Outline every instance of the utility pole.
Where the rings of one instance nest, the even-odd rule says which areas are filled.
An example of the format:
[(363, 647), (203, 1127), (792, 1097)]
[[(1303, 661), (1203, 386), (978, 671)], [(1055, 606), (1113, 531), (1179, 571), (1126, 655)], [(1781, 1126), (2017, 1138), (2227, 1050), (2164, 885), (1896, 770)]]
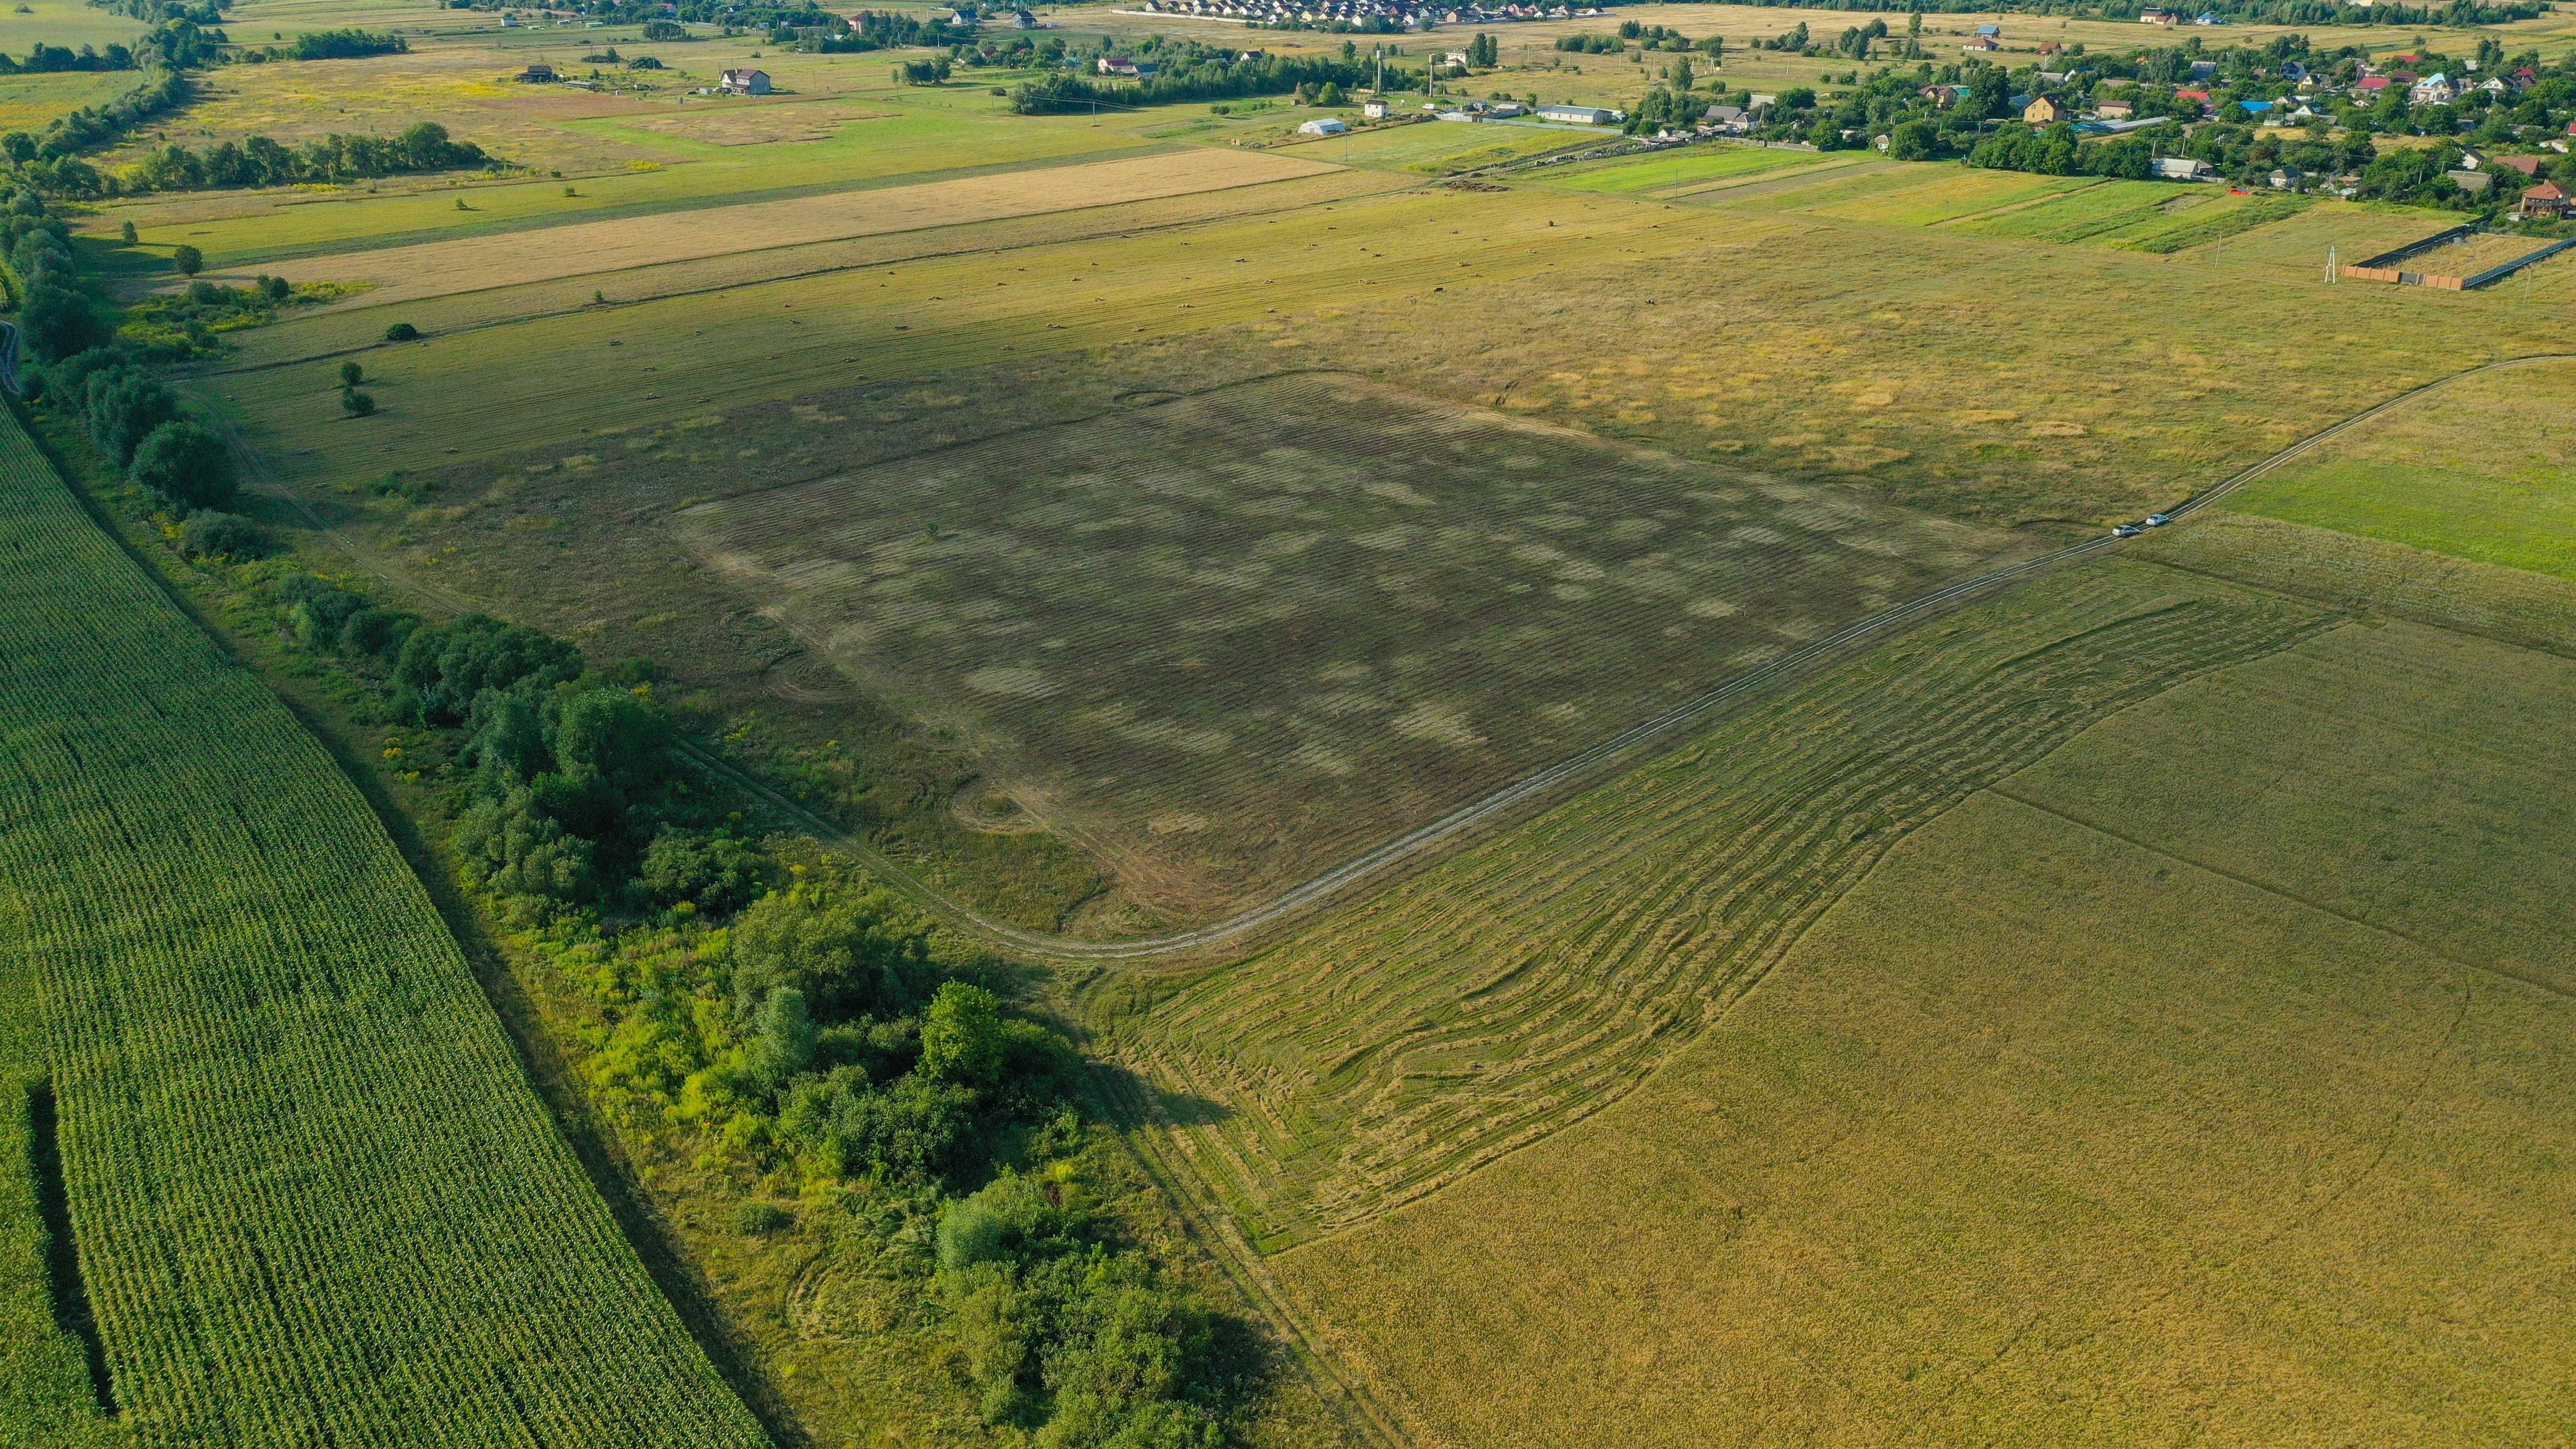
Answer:
[(2329, 243), (2325, 281), (2330, 285), (2336, 284), (2339, 278), (2339, 270), (2337, 246)]

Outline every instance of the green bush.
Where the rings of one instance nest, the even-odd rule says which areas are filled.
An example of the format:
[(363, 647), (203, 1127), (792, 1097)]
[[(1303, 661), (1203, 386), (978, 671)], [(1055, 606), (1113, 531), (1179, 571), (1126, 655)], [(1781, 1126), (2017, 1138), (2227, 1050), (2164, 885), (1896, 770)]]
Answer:
[(172, 421), (159, 424), (135, 448), (128, 471), (130, 480), (152, 492), (170, 507), (184, 509), (220, 509), (232, 501), (238, 488), (232, 456), (219, 438), (194, 422)]
[(226, 557), (239, 562), (264, 558), (274, 546), (265, 532), (249, 520), (233, 514), (211, 511), (200, 511), (189, 518), (180, 530), (179, 545), (183, 554), (191, 558)]

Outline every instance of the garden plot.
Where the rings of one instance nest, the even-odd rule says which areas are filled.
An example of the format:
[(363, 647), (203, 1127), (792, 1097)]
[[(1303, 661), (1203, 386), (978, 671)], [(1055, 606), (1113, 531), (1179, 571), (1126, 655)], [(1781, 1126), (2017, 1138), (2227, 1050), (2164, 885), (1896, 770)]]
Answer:
[(994, 794), (1091, 847), (1142, 902), (1175, 917), (1246, 903), (1399, 831), (2013, 546), (1999, 535), (1874, 504), (1835, 489), (1701, 467), (1497, 414), (1433, 404), (1334, 374), (1264, 379), (688, 507), (670, 518), (684, 544), (842, 675), (964, 742), (987, 770), (977, 799)]

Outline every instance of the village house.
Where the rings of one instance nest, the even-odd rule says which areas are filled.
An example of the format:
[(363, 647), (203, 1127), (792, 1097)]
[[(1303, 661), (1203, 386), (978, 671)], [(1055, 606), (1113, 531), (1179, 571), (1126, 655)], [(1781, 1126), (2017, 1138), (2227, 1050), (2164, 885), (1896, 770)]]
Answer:
[(2568, 192), (2553, 182), (2542, 182), (2523, 192), (2514, 214), (2523, 219), (2534, 219), (2563, 217), (2571, 215), (2571, 198)]
[(2270, 186), (2274, 189), (2287, 190), (2297, 190), (2306, 178), (2306, 174), (2297, 167), (2283, 166), (2272, 171), (2267, 178)]
[(2184, 181), (2196, 181), (2210, 174), (2211, 167), (2206, 161), (2183, 158), (2155, 158), (2151, 165), (2157, 179)]
[(1984, 24), (1976, 27), (1975, 34), (1984, 38), (1999, 39), (2001, 33), (1999, 24)]
[(769, 95), (772, 90), (772, 81), (764, 69), (726, 69), (721, 72), (719, 87), (725, 94), (743, 96)]
[(1962, 50), (1971, 53), (1996, 51), (2000, 49), (1999, 42), (1992, 37), (1980, 35), (1962, 44)]
[(1617, 118), (1618, 113), (1605, 108), (1565, 104), (1540, 106), (1538, 115), (1545, 120), (1591, 125), (1607, 125)]
[(2174, 26), (2181, 24), (2183, 19), (2179, 12), (2166, 9), (2147, 9), (2140, 12), (2138, 18), (2139, 23), (2151, 25)]
[(2443, 74), (2438, 73), (2412, 84), (2407, 92), (2410, 103), (2423, 106), (2447, 104), (2457, 98), (2458, 91)]
[(2177, 102), (2187, 102), (2192, 106), (2191, 114), (2197, 115), (2207, 110), (2211, 99), (2208, 92), (2195, 90), (2176, 91), (2174, 98)]
[(2094, 113), (2098, 118), (2106, 120), (2121, 120), (2131, 118), (2136, 110), (2132, 102), (2119, 99), (2107, 99), (2095, 103)]
[(2547, 158), (2536, 156), (2495, 157), (2492, 165), (2512, 169), (2519, 172), (2527, 178), (2537, 178), (2540, 169)]
[(1392, 114), (1393, 107), (1392, 103), (1382, 98), (1367, 100), (1362, 107), (1364, 118), (1371, 120), (1385, 120)]
[(2030, 101), (2023, 111), (2023, 120), (2034, 126), (2053, 125), (2068, 120), (2072, 114), (2069, 108), (2054, 97), (2040, 96)]
[(559, 78), (551, 64), (533, 63), (528, 65), (513, 78), (516, 82), (537, 84), (554, 82)]

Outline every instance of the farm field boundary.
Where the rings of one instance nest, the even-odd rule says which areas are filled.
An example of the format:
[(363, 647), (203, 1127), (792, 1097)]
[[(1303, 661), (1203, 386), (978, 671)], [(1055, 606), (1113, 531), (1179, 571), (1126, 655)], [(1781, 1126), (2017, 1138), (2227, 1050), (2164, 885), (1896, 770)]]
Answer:
[(1324, 174), (1334, 169), (1322, 163), (1263, 153), (1203, 149), (1058, 167), (1034, 174), (1014, 171), (941, 182), (834, 192), (822, 197), (699, 208), (630, 219), (587, 219), (495, 237), (490, 235), (326, 254), (307, 259), (303, 269), (322, 280), (380, 283), (354, 300), (370, 308), (436, 296), (872, 235), (927, 230), (1017, 217), (1122, 205), (1192, 193), (1231, 190)]
[[(799, 281), (909, 264), (1001, 255), (1114, 238), (1135, 238), (1415, 188), (1418, 184), (1359, 170), (1333, 169), (1299, 180), (1262, 182), (1227, 193), (1189, 192), (1112, 208), (1098, 224), (1063, 230), (1044, 229), (1047, 222), (1082, 218), (1089, 209), (936, 225), (834, 242), (808, 243), (563, 277), (549, 283), (509, 282), (442, 290), (402, 305), (402, 318), (439, 337), (741, 290), (746, 286)], [(408, 345), (385, 340), (374, 293), (361, 293), (345, 303), (282, 321), (248, 335), (233, 361), (195, 374), (217, 378), (383, 351)], [(1215, 204), (1215, 197), (1249, 189), (1277, 190), (1259, 204), (1208, 211), (1187, 203)], [(583, 286), (611, 275), (621, 279), (620, 294), (601, 301)], [(887, 244), (905, 238), (922, 238), (928, 244), (910, 248)]]
[(2330, 610), (2215, 584), (2176, 590), (2163, 571), (2106, 561), (2080, 576), (2051, 575), (1771, 696), (1692, 744), (1438, 865), (1360, 911), (1319, 923), (1253, 960), (1203, 977), (1121, 1030), (1121, 1056), (1168, 1098), (1217, 1104), (1181, 1136), (1195, 1171), (1265, 1253), (1331, 1234), (1428, 1195), (1618, 1099), (1731, 1006), (1898, 840), (2102, 720), (2205, 672), (2277, 651), (2336, 621)]
[[(412, 227), (373, 233), (357, 227), (309, 242), (266, 243), (249, 227), (249, 220), (269, 221), (269, 230), (285, 229), (273, 218), (253, 218), (236, 224), (230, 219), (188, 227), (181, 233), (197, 240), (211, 266), (263, 266), (320, 256), (423, 245), (443, 240), (494, 237), (589, 223), (647, 218), (746, 205), (769, 204), (988, 177), (1030, 174), (1100, 162), (1102, 150), (1064, 156), (1047, 156), (783, 185), (743, 185), (697, 193), (683, 193), (579, 208)], [(1170, 144), (1140, 143), (1111, 149), (1129, 159), (1185, 149)], [(362, 198), (292, 203), (296, 207), (360, 207), (368, 203)], [(488, 182), (454, 188), (470, 196)], [(681, 165), (648, 175), (686, 174)], [(223, 230), (229, 224), (245, 234), (236, 238)], [(602, 177), (595, 185), (627, 179)], [(524, 187), (526, 182), (496, 183)]]
[(444, 923), (353, 786), (259, 681), (222, 654), (89, 519), (13, 418), (0, 423), (0, 673), (0, 865), (9, 887), (0, 914), (1, 1077), (48, 1087), (68, 1218), (122, 1430), (144, 1444), (519, 1445), (534, 1439), (680, 1446), (765, 1444), (764, 1436), (681, 1326), (542, 1109)]
[(2030, 548), (2009, 536), (1893, 509), (1848, 490), (1680, 461), (1531, 420), (1385, 388), (1348, 374), (1309, 370), (1235, 383), (677, 507), (661, 523), (703, 568), (874, 698), (949, 727), (1020, 807), (1115, 864), (1128, 891), (1164, 919), (1205, 919), (1269, 896), (1318, 868), (1687, 696), (1711, 672), (1748, 667), (1878, 606)]
[[(1728, 682), (1668, 712), (1372, 849), (1252, 910), (1192, 930), (1118, 942), (1092, 942), (1027, 930), (991, 919), (930, 888), (897, 862), (703, 750), (694, 752), (701, 764), (797, 819), (804, 827), (905, 886), (915, 899), (952, 925), (1014, 950), (1065, 960), (1130, 960), (1187, 956), (1277, 927), (1507, 813), (1567, 789), (1616, 759), (1632, 756), (1732, 702), (1812, 667), (1858, 641), (1872, 639), (2061, 562), (2114, 548), (2118, 540), (2105, 536), (2049, 552), (1895, 606)], [(2565, 359), (2572, 354), (2542, 354), (2481, 365), (2394, 396), (2305, 438), (2174, 507), (2174, 516), (2194, 512), (2351, 429), (2405, 403), (2489, 371)]]
[[(2117, 547), (2120, 540), (2104, 535), (2046, 552), (1895, 605), (1721, 683), (1692, 700), (1373, 847), (1257, 906), (1188, 930), (1114, 941), (1093, 941), (1023, 928), (979, 912), (925, 882), (916, 871), (700, 746), (682, 742), (697, 764), (904, 890), (917, 904), (949, 926), (1011, 951), (1059, 961), (1186, 962), (1229, 944), (1248, 942), (1290, 925), (1369, 882), (1386, 879), (1434, 852), (1537, 805), (1561, 798), (1621, 759), (1630, 759), (1744, 698), (1791, 678), (1861, 643), (1880, 638), (2049, 567)], [(2406, 402), (2481, 374), (2576, 356), (2551, 352), (2484, 364), (2398, 394), (2316, 432), (2172, 507), (2176, 517), (2195, 512), (2334, 437)], [(355, 563), (420, 597), (460, 612), (473, 607), (458, 595), (379, 558), (328, 525), (297, 493), (270, 484)], [(256, 451), (236, 433), (235, 448), (256, 475), (266, 471)]]

